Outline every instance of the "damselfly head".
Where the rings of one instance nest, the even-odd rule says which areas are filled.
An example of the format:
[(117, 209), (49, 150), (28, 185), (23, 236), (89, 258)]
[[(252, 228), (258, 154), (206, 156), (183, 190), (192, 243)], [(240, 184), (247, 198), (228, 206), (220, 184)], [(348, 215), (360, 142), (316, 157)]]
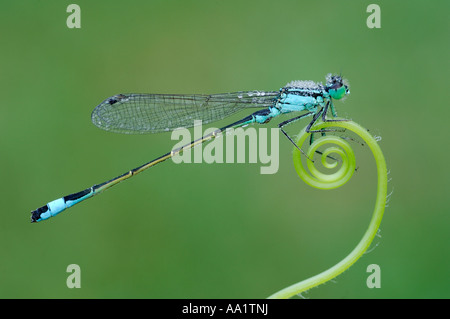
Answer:
[(349, 86), (347, 80), (344, 79), (339, 75), (328, 74), (326, 77), (326, 84), (325, 89), (333, 99), (341, 99), (346, 95), (350, 94)]

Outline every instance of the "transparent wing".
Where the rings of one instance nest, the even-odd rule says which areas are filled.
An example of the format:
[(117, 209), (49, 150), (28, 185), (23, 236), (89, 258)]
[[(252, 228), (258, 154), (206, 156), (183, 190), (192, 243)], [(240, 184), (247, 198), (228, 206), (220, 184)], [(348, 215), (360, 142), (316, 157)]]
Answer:
[(279, 92), (249, 91), (208, 95), (180, 95), (158, 94), (119, 94), (106, 99), (93, 110), (91, 118), (93, 123), (100, 128), (110, 131), (127, 134), (144, 133), (155, 133), (173, 130), (179, 127), (192, 127), (195, 120), (202, 120), (202, 123), (210, 123), (227, 117), (245, 108), (265, 108), (274, 104)]

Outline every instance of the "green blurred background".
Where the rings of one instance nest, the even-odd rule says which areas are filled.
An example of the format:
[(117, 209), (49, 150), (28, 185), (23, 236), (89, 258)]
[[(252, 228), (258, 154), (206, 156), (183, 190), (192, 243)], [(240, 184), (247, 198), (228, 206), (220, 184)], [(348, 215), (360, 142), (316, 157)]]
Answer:
[[(175, 145), (168, 134), (126, 136), (98, 130), (90, 121), (91, 110), (106, 97), (120, 93), (217, 93), (244, 90), (277, 90), (293, 79), (323, 81), (326, 73), (341, 72), (350, 81), (351, 94), (346, 101), (335, 103), (340, 115), (354, 120), (380, 137), (390, 175), (389, 191), (394, 191), (372, 250), (336, 280), (302, 295), (309, 298), (449, 298), (450, 292), (448, 173), (449, 146), (442, 139), (447, 134), (449, 54), (449, 1), (375, 1), (381, 7), (381, 29), (369, 29), (366, 24), (368, 1), (78, 1), (81, 10), (81, 30), (66, 27), (68, 1), (2, 1), (0, 15), (1, 156), (0, 289), (1, 298), (264, 298), (285, 287), (327, 269), (347, 255), (360, 240), (370, 220), (375, 199), (376, 171), (369, 153), (358, 159), (358, 172), (348, 184), (334, 191), (314, 190), (302, 182), (293, 168), (291, 144), (280, 135), (280, 168), (276, 175), (260, 175), (260, 164), (178, 164), (168, 161), (44, 223), (29, 224), (29, 212), (49, 201), (105, 181), (162, 154)], [(378, 264), (381, 269), (381, 289), (370, 289), (366, 287), (367, 265)], [(66, 283), (68, 264), (81, 266), (81, 289), (68, 289)], [(290, 126), (288, 131), (295, 136), (307, 121)]]

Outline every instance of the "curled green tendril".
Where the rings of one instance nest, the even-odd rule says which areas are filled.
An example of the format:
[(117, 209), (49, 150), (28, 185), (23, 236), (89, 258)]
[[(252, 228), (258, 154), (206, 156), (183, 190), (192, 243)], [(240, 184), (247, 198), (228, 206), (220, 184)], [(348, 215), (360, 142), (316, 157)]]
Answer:
[[(329, 147), (324, 151), (322, 152), (321, 161), (322, 165), (326, 168), (331, 169), (337, 166), (338, 162), (337, 161), (329, 162), (327, 160), (327, 156), (338, 155), (342, 158), (342, 165), (334, 174), (326, 174), (322, 173), (317, 169), (312, 161), (308, 160), (307, 165), (311, 175), (304, 169), (301, 158), (302, 156), (298, 149), (294, 149), (294, 164), (298, 174), (308, 185), (321, 189), (330, 189), (337, 188), (345, 184), (352, 176), (356, 166), (355, 156), (352, 148), (344, 139), (334, 136), (325, 136), (318, 139), (310, 145), (306, 154), (309, 158), (313, 158), (314, 154), (319, 147), (326, 144), (333, 144), (338, 146)], [(297, 143), (301, 147), (309, 134), (302, 134)]]
[[(379, 228), (385, 208), (387, 191), (387, 172), (385, 160), (381, 149), (374, 138), (364, 128), (352, 121), (343, 121), (341, 122), (321, 122), (313, 126), (311, 129), (316, 130), (332, 127), (344, 128), (353, 132), (363, 139), (373, 153), (376, 163), (378, 180), (376, 201), (374, 211), (368, 228), (362, 239), (349, 255), (334, 266), (319, 274), (283, 289), (270, 296), (271, 299), (289, 298), (326, 282), (336, 277), (347, 269), (358, 260), (369, 247)], [(312, 158), (318, 147), (327, 144), (333, 144), (338, 146), (329, 146), (326, 150), (322, 152), (321, 161), (322, 165), (326, 168), (333, 168), (337, 165), (336, 161), (331, 163), (326, 160), (327, 156), (332, 156), (339, 155), (342, 160), (342, 164), (338, 171), (329, 175), (324, 174), (317, 170), (314, 165), (317, 161), (313, 162), (308, 159), (307, 166), (311, 174), (308, 174), (302, 164), (300, 151), (294, 147), (294, 164), (298, 174), (308, 185), (321, 189), (331, 189), (339, 187), (345, 184), (351, 177), (355, 169), (355, 158), (353, 150), (350, 146), (344, 139), (334, 136), (323, 136), (311, 144), (307, 152), (307, 157)], [(296, 143), (301, 147), (310, 134), (303, 129)]]

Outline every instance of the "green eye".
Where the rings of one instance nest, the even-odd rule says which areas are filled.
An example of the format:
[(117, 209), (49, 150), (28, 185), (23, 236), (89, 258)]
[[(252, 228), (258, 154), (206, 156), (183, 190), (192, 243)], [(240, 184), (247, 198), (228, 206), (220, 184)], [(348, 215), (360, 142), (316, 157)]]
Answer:
[(330, 96), (335, 99), (340, 99), (344, 97), (346, 93), (346, 89), (345, 86), (341, 86), (340, 88), (336, 89), (330, 89), (329, 92)]

